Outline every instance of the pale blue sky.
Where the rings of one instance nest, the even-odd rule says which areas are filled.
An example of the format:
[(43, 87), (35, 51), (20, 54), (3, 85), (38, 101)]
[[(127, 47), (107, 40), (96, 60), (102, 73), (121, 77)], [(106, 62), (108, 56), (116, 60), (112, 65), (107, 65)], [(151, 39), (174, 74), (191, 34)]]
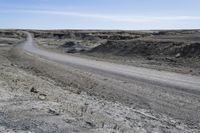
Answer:
[(150, 29), (200, 29), (200, 0), (0, 0), (0, 28), (22, 28), (45, 29), (123, 29), (127, 30)]

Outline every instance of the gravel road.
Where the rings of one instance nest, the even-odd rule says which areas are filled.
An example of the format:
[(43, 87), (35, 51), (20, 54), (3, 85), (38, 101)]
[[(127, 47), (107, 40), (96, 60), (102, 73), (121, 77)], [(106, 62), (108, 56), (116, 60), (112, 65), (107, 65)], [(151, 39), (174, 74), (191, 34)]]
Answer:
[(90, 69), (93, 71), (99, 71), (103, 73), (108, 73), (125, 77), (136, 80), (141, 80), (139, 81), (147, 82), (147, 84), (155, 84), (161, 86), (168, 87), (176, 89), (180, 89), (181, 91), (185, 91), (190, 93), (199, 94), (200, 94), (200, 77), (173, 73), (161, 71), (158, 71), (150, 69), (136, 67), (124, 65), (115, 64), (101, 61), (97, 61), (93, 60), (70, 56), (71, 55), (65, 55), (57, 53), (55, 53), (43, 50), (37, 48), (30, 33), (27, 33), (28, 38), (27, 39), (24, 46), (24, 50), (41, 56), (47, 59), (55, 61), (63, 64), (70, 65), (77, 67), (81, 69), (85, 69), (89, 70)]
[[(37, 46), (34, 42), (31, 34), (26, 32), (27, 36), (27, 41), (24, 43), (23, 48), (26, 51), (33, 54), (38, 55), (43, 58), (62, 64), (66, 66), (71, 66), (76, 68), (90, 73), (97, 76), (103, 76), (109, 79), (109, 78), (116, 81), (113, 83), (111, 82), (109, 86), (116, 86), (106, 90), (108, 94), (114, 97), (117, 95), (115, 99), (120, 101), (124, 99), (131, 101), (135, 95), (140, 96), (139, 100), (145, 103), (150, 108), (169, 114), (178, 118), (184, 119), (195, 122), (199, 122), (199, 113), (200, 115), (199, 106), (199, 101), (192, 103), (192, 104), (185, 101), (182, 106), (177, 105), (180, 104), (180, 100), (169, 97), (179, 97), (184, 95), (191, 99), (189, 100), (194, 100), (194, 97), (199, 99), (200, 91), (200, 77), (174, 73), (149, 69), (130, 66), (110, 63), (101, 61), (97, 61), (78, 57), (74, 57), (69, 55), (64, 55), (59, 53), (55, 53), (37, 48)], [(170, 93), (176, 96), (169, 95), (168, 97), (162, 98), (162, 93)], [(117, 81), (126, 81), (129, 83), (119, 82)], [(96, 91), (103, 93), (102, 89)], [(126, 98), (119, 99), (125, 96)], [(185, 98), (182, 99), (186, 100)]]

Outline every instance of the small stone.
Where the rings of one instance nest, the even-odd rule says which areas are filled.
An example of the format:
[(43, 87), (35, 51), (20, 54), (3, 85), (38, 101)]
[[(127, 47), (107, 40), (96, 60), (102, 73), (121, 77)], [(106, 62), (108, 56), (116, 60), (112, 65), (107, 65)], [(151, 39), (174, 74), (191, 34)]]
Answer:
[(126, 120), (130, 121), (132, 119), (129, 117), (125, 117)]
[(41, 100), (45, 100), (46, 99), (46, 95), (45, 94), (41, 94), (37, 97)]
[(18, 65), (16, 65), (12, 63), (11, 62), (11, 66), (17, 67), (16, 66)]
[(56, 110), (49, 109), (48, 113), (55, 115), (57, 115), (57, 116), (61, 114), (55, 111)]
[(86, 121), (85, 123), (89, 126), (93, 128), (95, 127), (95, 124), (91, 123), (93, 122)]
[(177, 53), (175, 57), (177, 58), (181, 57), (181, 54), (179, 53)]
[(165, 57), (166, 61), (173, 62), (175, 63), (177, 61), (171, 58), (167, 57), (166, 58)]
[(30, 91), (30, 92), (34, 93), (38, 93), (38, 91), (34, 88), (36, 87), (32, 87)]

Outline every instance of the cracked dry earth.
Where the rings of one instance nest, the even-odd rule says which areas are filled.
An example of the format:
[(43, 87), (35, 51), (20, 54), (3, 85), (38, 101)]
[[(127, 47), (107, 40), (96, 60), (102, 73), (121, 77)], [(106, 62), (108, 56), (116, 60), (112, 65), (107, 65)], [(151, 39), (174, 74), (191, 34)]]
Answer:
[(89, 95), (83, 92), (77, 93), (70, 92), (72, 86), (58, 86), (56, 82), (49, 77), (36, 75), (30, 71), (24, 70), (10, 61), (7, 57), (10, 47), (1, 47), (0, 50), (0, 118), (0, 132), (5, 133), (30, 133), (35, 132), (39, 133), (48, 132), (56, 132), (71, 133), (75, 132), (88, 133), (127, 133), (166, 132), (189, 132), (193, 133), (198, 132), (198, 130), (192, 129), (186, 125), (179, 121), (158, 113), (154, 113), (150, 110), (140, 109), (136, 109), (120, 104), (122, 103), (108, 101)]

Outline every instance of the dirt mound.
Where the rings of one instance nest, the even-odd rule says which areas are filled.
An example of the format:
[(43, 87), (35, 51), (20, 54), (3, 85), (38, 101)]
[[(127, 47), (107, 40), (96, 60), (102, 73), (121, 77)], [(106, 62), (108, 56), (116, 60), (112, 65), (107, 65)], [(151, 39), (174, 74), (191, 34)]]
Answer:
[(182, 42), (162, 41), (153, 41), (135, 40), (131, 40), (129, 41), (108, 41), (108, 42), (97, 47), (91, 50), (90, 52), (94, 52), (101, 53), (106, 54), (104, 53), (112, 54), (120, 56), (137, 56), (135, 55), (142, 56), (163, 56), (168, 57), (166, 56), (173, 57), (177, 57), (199, 58), (200, 56), (200, 43), (190, 43), (190, 44)]
[(175, 51), (175, 52), (179, 52), (182, 57), (187, 57), (200, 58), (200, 43), (191, 43), (193, 44), (189, 44), (184, 46), (180, 48), (176, 48)]

